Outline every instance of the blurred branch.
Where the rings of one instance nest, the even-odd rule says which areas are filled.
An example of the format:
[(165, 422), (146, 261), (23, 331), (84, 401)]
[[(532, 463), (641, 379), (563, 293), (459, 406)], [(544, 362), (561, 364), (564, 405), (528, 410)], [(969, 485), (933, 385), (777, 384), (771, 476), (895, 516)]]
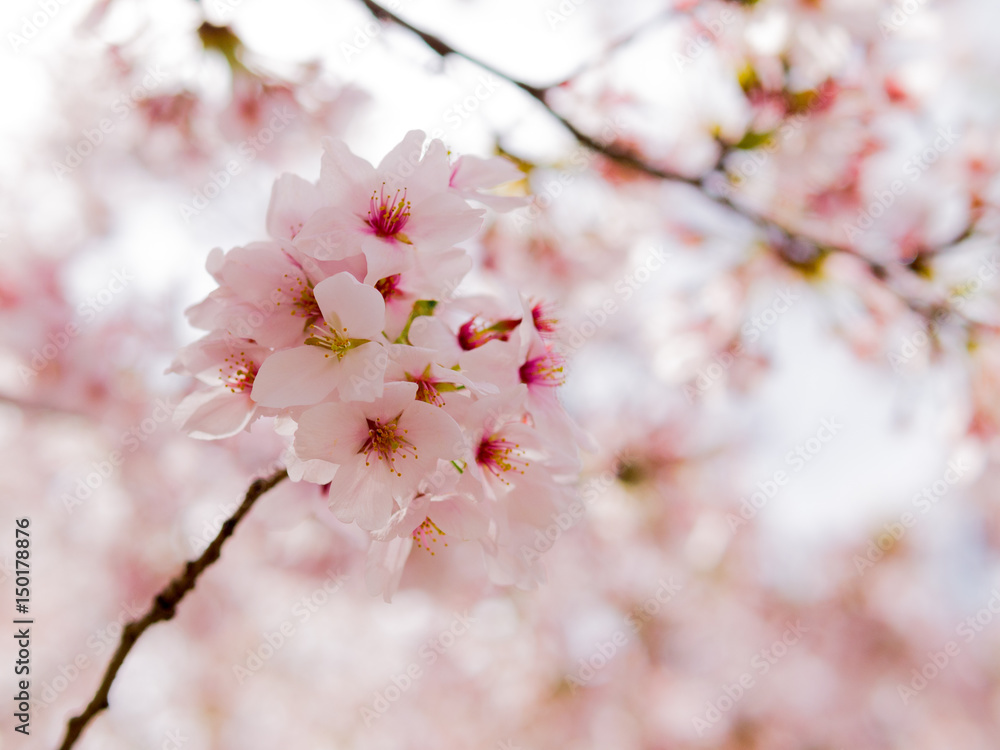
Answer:
[(68, 407), (48, 404), (24, 399), (0, 393), (0, 404), (10, 405), (19, 409), (25, 412), (35, 412), (59, 414), (87, 418), (91, 418), (91, 415), (85, 412)]
[(579, 66), (572, 72), (557, 83), (547, 86), (546, 90), (566, 85), (585, 73), (604, 64), (622, 48), (626, 46), (642, 35), (657, 27), (660, 22), (670, 20), (682, 15), (689, 15), (674, 8), (666, 8), (649, 19), (630, 32), (608, 43), (600, 53), (592, 59), (585, 62)]
[(414, 26), (372, 0), (360, 0), (377, 18), (391, 21), (415, 34), (436, 53), (442, 57), (453, 55), (463, 58), (477, 66), (505, 80), (524, 91), (539, 102), (549, 113), (583, 145), (623, 165), (657, 178), (685, 183), (700, 188), (702, 184), (700, 179), (656, 167), (645, 162), (638, 156), (615, 144), (603, 144), (580, 130), (571, 122), (550, 106), (546, 100), (547, 93), (562, 82), (540, 87), (521, 81), (477, 58), (454, 47), (437, 37)]
[(240, 507), (225, 521), (216, 537), (198, 559), (187, 563), (183, 571), (156, 595), (150, 608), (141, 619), (130, 622), (124, 627), (118, 646), (94, 696), (83, 712), (68, 722), (66, 735), (59, 750), (69, 750), (76, 742), (89, 722), (99, 713), (108, 707), (108, 692), (123, 662), (141, 635), (150, 627), (158, 622), (172, 619), (176, 613), (176, 607), (188, 592), (192, 590), (201, 574), (220, 557), (222, 545), (234, 532), (237, 525), (249, 511), (258, 498), (287, 477), (286, 469), (282, 469), (268, 477), (255, 480), (250, 486)]
[[(774, 252), (787, 264), (799, 267), (813, 265), (832, 252), (851, 256), (864, 265), (873, 278), (882, 283), (910, 309), (929, 320), (936, 311), (943, 309), (963, 320), (970, 327), (997, 328), (971, 319), (942, 299), (932, 303), (914, 299), (888, 284), (892, 272), (887, 265), (868, 257), (851, 247), (833, 244), (806, 235), (743, 206), (710, 186), (714, 178), (726, 179), (720, 172), (723, 162), (732, 149), (723, 146), (715, 163), (704, 175), (693, 177), (648, 163), (642, 156), (615, 143), (603, 143), (587, 134), (549, 104), (547, 98), (548, 92), (566, 83), (562, 81), (545, 86), (537, 86), (524, 82), (457, 48), (442, 39), (411, 24), (373, 0), (360, 0), (378, 19), (389, 21), (413, 33), (442, 58), (454, 54), (505, 80), (534, 98), (583, 146), (621, 165), (652, 177), (693, 187), (715, 203), (750, 221), (765, 233)], [(903, 265), (904, 271), (920, 276), (916, 270)], [(803, 249), (808, 262), (801, 261)], [(785, 252), (792, 249), (799, 251), (793, 255)]]

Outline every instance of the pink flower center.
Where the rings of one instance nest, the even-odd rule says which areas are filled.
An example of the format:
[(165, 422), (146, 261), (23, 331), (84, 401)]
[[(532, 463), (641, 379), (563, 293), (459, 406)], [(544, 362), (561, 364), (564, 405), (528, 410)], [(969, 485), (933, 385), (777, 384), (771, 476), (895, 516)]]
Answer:
[(245, 392), (252, 389), (259, 365), (245, 355), (245, 351), (224, 358), (223, 366), (218, 369), (224, 384), (232, 392)]
[(385, 193), (385, 182), (378, 193), (373, 192), (368, 213), (367, 222), (379, 237), (394, 237), (401, 233), (410, 218), (410, 202), (406, 200), (406, 189), (402, 189), (402, 195), (398, 189), (390, 199)]
[(519, 369), (521, 382), (531, 386), (536, 385), (552, 387), (562, 385), (565, 381), (563, 358), (553, 353), (549, 353), (539, 357), (528, 359)]
[(554, 336), (558, 329), (558, 320), (554, 317), (554, 313), (545, 303), (539, 302), (534, 305), (531, 310), (535, 328), (543, 338), (548, 338)]
[(510, 333), (521, 323), (520, 319), (501, 320), (489, 326), (477, 323), (477, 318), (474, 317), (461, 326), (458, 333), (458, 341), (463, 350), (468, 351), (479, 347), (493, 340), (507, 341)]
[(444, 407), (444, 401), (437, 387), (437, 382), (428, 377), (413, 377), (407, 374), (407, 380), (416, 383), (418, 387), (416, 399), (440, 407)]
[(404, 293), (398, 288), (401, 277), (401, 274), (394, 274), (378, 281), (375, 285), (375, 289), (379, 291), (385, 301), (389, 301), (390, 299), (403, 297)]
[(483, 469), (491, 472), (503, 482), (509, 484), (502, 474), (512, 470), (524, 474), (524, 469), (531, 464), (523, 459), (523, 452), (517, 444), (494, 435), (486, 438), (481, 441), (476, 454), (476, 461)]
[(408, 430), (400, 430), (398, 426), (398, 417), (392, 420), (384, 423), (368, 419), (369, 436), (359, 452), (366, 454), (366, 466), (370, 466), (371, 456), (375, 455), (377, 461), (385, 461), (390, 471), (400, 477), (403, 475), (395, 467), (396, 458), (405, 459), (410, 456), (418, 460), (417, 449), (404, 436)]
[[(445, 533), (428, 517), (413, 531), (412, 536), (417, 546), (422, 548), (429, 552), (433, 556), (435, 553), (428, 542), (435, 544), (440, 536), (445, 536)], [(444, 547), (448, 546), (446, 541)]]

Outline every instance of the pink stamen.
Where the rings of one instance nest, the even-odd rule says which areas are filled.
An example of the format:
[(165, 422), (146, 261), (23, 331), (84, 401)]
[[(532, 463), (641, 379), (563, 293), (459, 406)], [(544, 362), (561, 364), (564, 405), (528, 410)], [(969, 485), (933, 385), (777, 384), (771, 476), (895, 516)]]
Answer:
[(406, 189), (402, 189), (402, 196), (398, 189), (390, 200), (385, 193), (385, 182), (378, 193), (373, 192), (370, 201), (367, 222), (375, 231), (376, 235), (380, 237), (394, 237), (400, 233), (406, 225), (410, 217), (410, 202), (406, 200)]

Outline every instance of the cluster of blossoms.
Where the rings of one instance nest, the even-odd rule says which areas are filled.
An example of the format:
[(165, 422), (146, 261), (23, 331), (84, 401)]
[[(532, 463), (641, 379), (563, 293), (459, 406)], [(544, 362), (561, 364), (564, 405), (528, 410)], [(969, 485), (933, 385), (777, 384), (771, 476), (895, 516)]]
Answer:
[(553, 350), (554, 320), (542, 305), (522, 298), (508, 304), (487, 296), (457, 297), (454, 290), (473, 265), (468, 253), (455, 245), (474, 236), (485, 214), (469, 200), (501, 211), (523, 205), (525, 199), (488, 192), (521, 176), (508, 161), (464, 156), (452, 162), (442, 143), (414, 130), (375, 167), (338, 142), (327, 139), (318, 183), (287, 174), (276, 180), (267, 217), (270, 240), (209, 254), (208, 269), (220, 286), (187, 313), (192, 324), (210, 333), (180, 352), (172, 371), (193, 375), (208, 386), (191, 394), (175, 411), (180, 426), (196, 438), (232, 437), (260, 417), (274, 417), (277, 430), (292, 437), (286, 461), (290, 477), (326, 486), (331, 511), (343, 522), (359, 524), (373, 538), (366, 573), (371, 591), (391, 597), (413, 545), (436, 550), (441, 536), (478, 541), (494, 581), (530, 586), (540, 578), (537, 535), (572, 497), (579, 448), (585, 439), (561, 406), (555, 391), (562, 381), (562, 362)]

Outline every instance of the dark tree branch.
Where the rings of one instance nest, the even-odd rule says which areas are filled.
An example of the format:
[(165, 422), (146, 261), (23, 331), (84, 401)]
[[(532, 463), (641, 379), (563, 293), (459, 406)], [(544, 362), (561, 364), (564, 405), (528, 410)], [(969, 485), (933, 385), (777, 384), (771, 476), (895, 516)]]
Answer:
[(172, 619), (176, 613), (176, 607), (188, 592), (192, 590), (201, 574), (220, 557), (222, 545), (233, 533), (237, 525), (261, 496), (287, 477), (287, 471), (282, 469), (268, 477), (255, 480), (250, 486), (240, 507), (223, 524), (216, 537), (198, 559), (187, 563), (183, 571), (156, 595), (149, 609), (141, 619), (130, 622), (124, 627), (118, 646), (105, 672), (103, 679), (94, 696), (83, 712), (68, 722), (66, 734), (59, 750), (69, 750), (75, 744), (90, 721), (99, 713), (108, 707), (108, 695), (112, 684), (123, 662), (141, 635), (150, 627), (158, 622)]
[[(360, 0), (380, 20), (389, 21), (413, 33), (442, 58), (453, 54), (507, 81), (532, 97), (582, 145), (621, 165), (654, 178), (684, 184), (696, 189), (711, 201), (748, 220), (764, 232), (774, 243), (773, 250), (790, 265), (804, 265), (783, 252), (783, 248), (808, 249), (812, 261), (834, 252), (849, 255), (865, 266), (873, 277), (895, 293), (908, 308), (929, 320), (934, 313), (943, 309), (961, 320), (971, 329), (1000, 330), (995, 326), (972, 320), (943, 299), (930, 303), (913, 299), (888, 284), (892, 272), (885, 264), (867, 257), (852, 247), (839, 245), (814, 238), (785, 226), (773, 219), (741, 206), (729, 196), (711, 188), (713, 178), (727, 179), (720, 172), (724, 160), (733, 150), (723, 144), (718, 159), (707, 173), (696, 177), (682, 174), (650, 164), (639, 155), (614, 143), (604, 143), (582, 131), (547, 101), (547, 93), (568, 81), (541, 86), (526, 83), (457, 48), (435, 35), (418, 28), (372, 0)], [(909, 267), (902, 266), (906, 271), (914, 272)]]

